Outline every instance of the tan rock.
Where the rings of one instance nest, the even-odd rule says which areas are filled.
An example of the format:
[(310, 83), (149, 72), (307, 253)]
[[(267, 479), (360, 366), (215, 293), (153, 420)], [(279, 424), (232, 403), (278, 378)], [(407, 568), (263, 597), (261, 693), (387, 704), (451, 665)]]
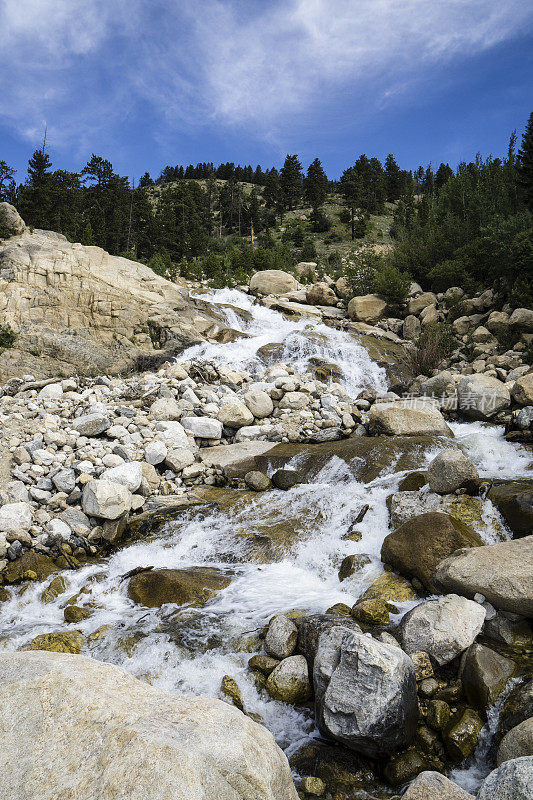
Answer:
[(387, 311), (387, 304), (385, 300), (378, 295), (374, 294), (353, 297), (348, 304), (347, 312), (351, 320), (371, 324), (375, 323), (386, 315)]

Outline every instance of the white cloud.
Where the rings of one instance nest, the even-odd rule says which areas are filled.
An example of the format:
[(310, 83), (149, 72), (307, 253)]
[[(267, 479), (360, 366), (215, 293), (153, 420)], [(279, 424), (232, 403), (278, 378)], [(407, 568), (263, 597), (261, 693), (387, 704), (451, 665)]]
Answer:
[(314, 0), (114, 0), (3, 0), (0, 6), (0, 119), (31, 140), (39, 140), (45, 120), (56, 143), (87, 148), (100, 136), (118, 136), (123, 119), (136, 113), (140, 102), (153, 108), (153, 130), (178, 131), (204, 124), (241, 126), (265, 139), (273, 137), (300, 114), (314, 112), (318, 122), (327, 97), (335, 93), (371, 95), (377, 108), (406, 90), (415, 91), (418, 80), (456, 60), (467, 58), (521, 33), (533, 24), (533, 9), (522, 0)]

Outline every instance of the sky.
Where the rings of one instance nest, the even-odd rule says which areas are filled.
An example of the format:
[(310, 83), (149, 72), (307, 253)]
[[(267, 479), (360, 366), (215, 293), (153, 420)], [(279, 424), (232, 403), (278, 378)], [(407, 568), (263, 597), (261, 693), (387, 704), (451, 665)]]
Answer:
[(47, 130), (47, 148), (55, 168), (79, 171), (94, 152), (109, 159), (117, 173), (137, 178), (147, 170), (156, 178), (163, 166), (204, 161), (280, 165), (287, 153), (298, 153), (305, 167), (317, 156), (334, 179), (362, 153), (382, 159), (392, 151), (403, 168), (473, 159), (477, 153), (504, 155), (512, 130), (521, 133), (533, 108), (533, 1), (521, 0), (0, 0), (0, 157), (17, 169), (17, 181), (25, 180), (27, 161)]

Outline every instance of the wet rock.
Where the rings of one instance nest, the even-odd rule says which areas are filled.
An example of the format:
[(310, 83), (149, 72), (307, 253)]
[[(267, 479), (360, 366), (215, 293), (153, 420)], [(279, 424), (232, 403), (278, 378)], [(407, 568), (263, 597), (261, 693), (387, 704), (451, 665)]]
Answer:
[(514, 759), (526, 756), (533, 756), (533, 717), (530, 717), (509, 731), (503, 738), (499, 746), (497, 754), (497, 764), (500, 765), (505, 762)]
[(272, 482), (265, 473), (255, 470), (246, 473), (244, 479), (248, 487), (255, 491), (264, 491), (272, 488)]
[(274, 658), (281, 660), (286, 658), (292, 655), (296, 648), (298, 633), (296, 625), (284, 615), (280, 615), (273, 618), (269, 625), (265, 639), (265, 649), (268, 654)]
[(287, 490), (302, 482), (302, 477), (298, 471), (291, 469), (278, 469), (272, 476), (272, 482), (277, 489)]
[(450, 723), (443, 733), (443, 738), (444, 744), (449, 755), (454, 761), (462, 761), (473, 753), (477, 745), (481, 731), (483, 727), (483, 722), (479, 715), (471, 708), (466, 708), (454, 715)]
[(311, 776), (306, 776), (302, 779), (301, 786), (302, 790), (307, 794), (313, 796), (320, 797), (324, 795), (326, 791), (326, 784), (319, 778)]
[(389, 602), (403, 602), (411, 600), (415, 598), (416, 594), (410, 582), (404, 578), (392, 572), (384, 572), (377, 577), (363, 594), (360, 599), (362, 600), (379, 599)]
[(516, 666), (514, 662), (486, 646), (474, 642), (464, 654), (459, 675), (462, 681), (464, 692), (470, 704), (479, 710), (484, 710), (494, 703), (516, 671)]
[(307, 661), (302, 655), (295, 655), (284, 659), (270, 674), (266, 683), (266, 689), (273, 699), (291, 704), (303, 702), (311, 697), (312, 689), (309, 680)]
[(389, 615), (390, 609), (390, 605), (382, 599), (359, 600), (352, 608), (351, 613), (352, 617), (358, 622), (372, 626), (381, 626), (389, 624), (390, 619)]
[[(315, 656), (318, 649), (319, 640), (322, 633), (340, 625), (358, 633), (362, 632), (360, 627), (354, 620), (332, 614), (318, 614), (305, 616), (301, 618), (298, 630), (297, 652), (305, 656), (309, 664), (310, 671), (313, 669)], [(351, 610), (347, 607), (349, 614)]]
[(338, 574), (339, 581), (343, 581), (354, 574), (359, 571), (365, 566), (371, 562), (371, 557), (365, 554), (353, 554), (345, 557), (341, 563)]
[(79, 656), (53, 653), (25, 653), (0, 655), (0, 718), (10, 721), (10, 729), (4, 729), (1, 762), (3, 795), (20, 800), (52, 800), (60, 796), (74, 800), (125, 798), (132, 800), (192, 800), (195, 796), (207, 800), (298, 800), (287, 760), (269, 732), (227, 703), (212, 698), (182, 696), (165, 692), (136, 679), (118, 667)]
[(456, 595), (451, 594), (444, 597), (427, 601), (415, 607), (403, 617), (400, 627), (400, 635), (403, 648), (408, 654), (424, 650), (440, 665), (448, 663), (470, 646), (481, 630), (486, 614), (485, 609), (479, 604)]
[(126, 487), (121, 484), (107, 480), (92, 480), (84, 487), (82, 499), (82, 507), (85, 514), (95, 517), (112, 520), (116, 519), (131, 510), (132, 498), (131, 492)]
[(32, 550), (24, 553), (14, 562), (10, 563), (2, 573), (5, 584), (15, 584), (25, 580), (36, 580), (43, 581), (58, 569), (52, 558)]
[[(531, 800), (531, 788), (533, 784), (533, 755), (505, 761), (502, 765), (488, 775), (481, 785), (476, 800)], [(533, 311), (532, 316), (533, 323)]]
[(203, 605), (219, 591), (228, 586), (231, 580), (229, 576), (214, 568), (204, 567), (193, 567), (186, 569), (155, 569), (138, 573), (130, 579), (127, 591), (128, 597), (136, 603), (150, 607), (159, 607), (167, 603), (173, 603), (179, 605), (191, 604)]
[(533, 531), (533, 480), (522, 480), (493, 484), (487, 496), (496, 507), (513, 533), (515, 538), (528, 535)]
[(442, 731), (449, 723), (451, 715), (450, 707), (448, 703), (443, 700), (435, 699), (428, 704), (427, 713), (427, 722), (428, 726), (437, 731)]
[(408, 743), (414, 734), (418, 715), (414, 669), (411, 660), (398, 648), (379, 642), (342, 625), (338, 625), (321, 634), (314, 664), (314, 678), (317, 724), (323, 732), (349, 747), (366, 755), (373, 756), (389, 752)]
[(502, 410), (507, 409), (510, 405), (511, 399), (508, 387), (502, 381), (484, 374), (475, 374), (462, 377), (457, 386), (458, 406), (461, 413), (470, 418), (485, 420), (489, 419)]
[(404, 751), (394, 755), (385, 768), (384, 774), (388, 782), (395, 786), (403, 784), (410, 780), (429, 767), (428, 758), (414, 746)]
[(93, 612), (89, 609), (84, 608), (74, 605), (67, 605), (64, 610), (64, 618), (67, 623), (74, 624), (78, 623), (92, 616)]
[(78, 631), (72, 631), (66, 632), (60, 631), (39, 635), (32, 640), (26, 649), (31, 651), (35, 650), (46, 651), (57, 653), (63, 653), (78, 654), (80, 653), (84, 643), (83, 635)]
[(59, 575), (52, 579), (52, 580), (48, 586), (43, 591), (41, 595), (41, 602), (46, 604), (52, 602), (67, 589), (63, 576)]
[(438, 772), (432, 771), (425, 771), (420, 773), (410, 785), (402, 796), (402, 800), (475, 800), (474, 796), (470, 794), (447, 778)]
[(438, 435), (451, 436), (452, 433), (440, 411), (432, 401), (423, 401), (419, 398), (416, 402), (407, 400), (403, 401), (373, 403), (369, 413), (369, 420), (370, 430), (374, 433), (383, 433), (389, 435), (409, 436), (428, 435)]
[(398, 488), (400, 492), (408, 492), (417, 491), (427, 484), (427, 473), (424, 471), (413, 471), (405, 476), (400, 482)]
[(434, 673), (430, 658), (427, 652), (421, 651), (419, 652), (411, 653), (410, 656), (414, 666), (416, 679), (417, 683), (432, 677)]
[(472, 462), (459, 449), (447, 448), (439, 453), (430, 463), (427, 472), (430, 491), (442, 494), (448, 494), (460, 488), (471, 485), (479, 479), (478, 471)]
[(235, 680), (231, 676), (225, 675), (224, 676), (221, 683), (221, 691), (227, 698), (231, 700), (232, 704), (241, 711), (243, 711), (243, 703), (241, 693)]
[(460, 548), (481, 546), (484, 540), (471, 528), (450, 515), (437, 512), (430, 512), (412, 518), (385, 537), (381, 551), (381, 559), (392, 566), (404, 575), (418, 578), (429, 591), (434, 591), (432, 575), (439, 564), (447, 557)]
[(439, 564), (432, 576), (432, 582), (436, 587), (449, 592), (457, 592), (472, 598), (477, 593), (483, 594), (486, 599), (497, 608), (525, 616), (533, 616), (533, 536), (528, 536), (523, 538), (461, 551), (447, 558)]
[(533, 716), (533, 679), (514, 688), (506, 700), (501, 713), (499, 731), (500, 735), (504, 735), (510, 730), (529, 718)]
[(279, 659), (273, 658), (267, 655), (262, 654), (258, 654), (250, 658), (248, 662), (250, 669), (259, 671), (266, 676), (270, 675), (273, 670), (280, 663)]

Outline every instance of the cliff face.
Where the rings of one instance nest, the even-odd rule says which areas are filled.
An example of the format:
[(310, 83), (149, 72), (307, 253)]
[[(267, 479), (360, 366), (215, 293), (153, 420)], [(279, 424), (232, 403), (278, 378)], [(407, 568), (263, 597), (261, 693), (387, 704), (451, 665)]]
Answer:
[(189, 345), (206, 339), (219, 341), (233, 336), (216, 319), (190, 299), (185, 287), (166, 280), (144, 265), (124, 258), (112, 256), (100, 248), (71, 243), (62, 235), (47, 231), (28, 229), (12, 206), (1, 204), (0, 211), (15, 235), (0, 241), (0, 323), (17, 334), (12, 345), (0, 354), (0, 381), (30, 373), (39, 378), (75, 372), (79, 374), (117, 373), (150, 362), (151, 357), (168, 356)]

